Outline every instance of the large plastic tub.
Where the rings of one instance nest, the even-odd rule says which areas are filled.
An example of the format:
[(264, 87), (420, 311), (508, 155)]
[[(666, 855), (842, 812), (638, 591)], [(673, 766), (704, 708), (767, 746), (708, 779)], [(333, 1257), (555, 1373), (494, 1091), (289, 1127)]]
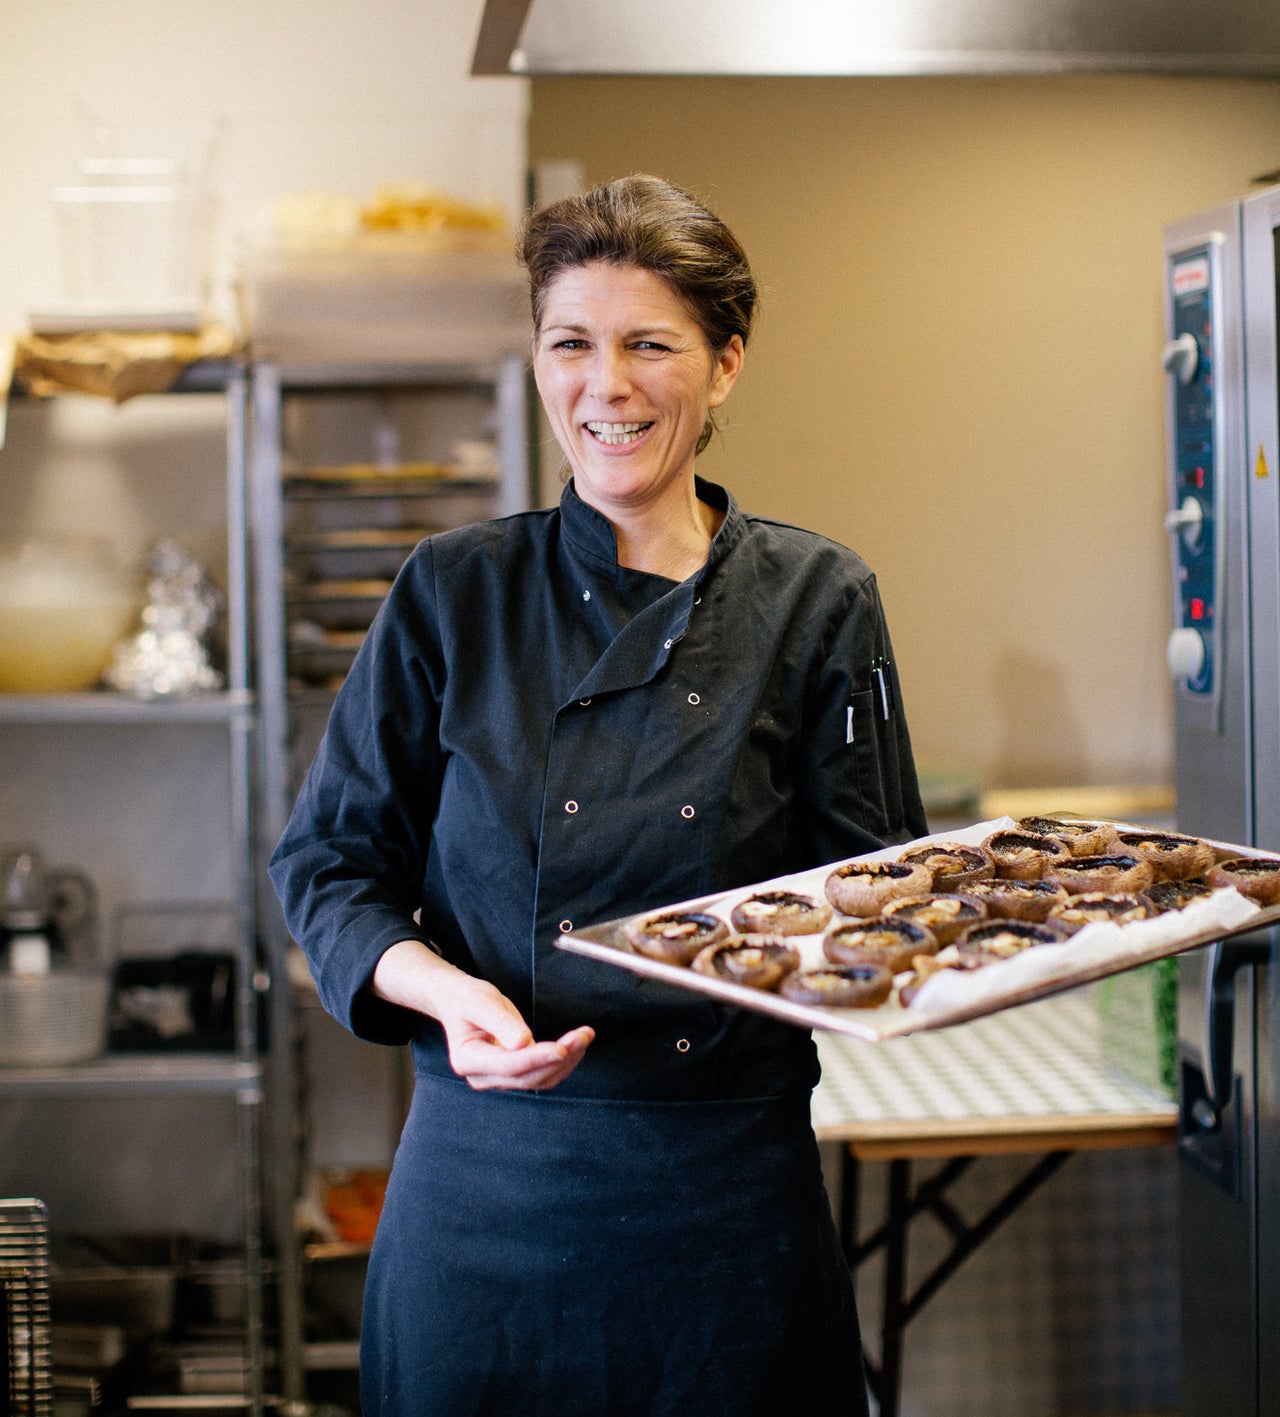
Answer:
[(493, 250), (451, 249), (419, 233), (372, 232), (349, 238), (293, 246), (261, 244), (246, 247), (241, 259), (239, 288), (244, 329), (255, 357), (302, 363), (359, 362), (469, 362), (494, 360), (529, 349), (530, 320), (525, 276), (513, 255)]
[(24, 977), (0, 974), (0, 1067), (63, 1066), (87, 1061), (101, 1054), (105, 1046), (110, 983), (106, 973), (53, 972), (43, 976)]

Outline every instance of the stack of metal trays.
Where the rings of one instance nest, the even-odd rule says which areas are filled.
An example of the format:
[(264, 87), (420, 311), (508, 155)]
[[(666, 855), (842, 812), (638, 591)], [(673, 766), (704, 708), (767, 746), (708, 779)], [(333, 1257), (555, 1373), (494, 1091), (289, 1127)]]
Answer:
[(426, 537), (475, 513), (474, 507), (461, 509), (454, 503), (492, 495), (494, 479), (462, 476), (452, 464), (417, 461), (390, 464), (350, 463), (299, 468), (285, 472), (285, 601), (288, 632), (288, 678), (297, 687), (335, 687), (344, 677), (397, 572), (414, 547)]
[(0, 1380), (5, 1412), (15, 1417), (50, 1417), (52, 1409), (52, 1387), (50, 1335), (48, 1218), (45, 1205), (37, 1199), (4, 1199), (0, 1201)]

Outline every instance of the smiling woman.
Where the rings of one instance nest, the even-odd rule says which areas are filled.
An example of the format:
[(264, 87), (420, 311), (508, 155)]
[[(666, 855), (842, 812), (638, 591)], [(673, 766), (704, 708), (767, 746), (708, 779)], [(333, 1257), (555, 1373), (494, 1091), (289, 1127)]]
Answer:
[(539, 392), (553, 429), (571, 467), (578, 495), (615, 524), (620, 564), (682, 580), (702, 563), (720, 519), (695, 496), (694, 459), (710, 410), (723, 404), (743, 364), (742, 335), (732, 334), (723, 349), (714, 352), (685, 305), (662, 277), (637, 267), (597, 262), (561, 272), (542, 294), (542, 321), (534, 336), (534, 370)]
[[(521, 255), (530, 274), (535, 372), (543, 404), (585, 501), (624, 518), (618, 527), (620, 563), (681, 578), (694, 570), (719, 524), (693, 498), (692, 466), (714, 432), (713, 410), (721, 406), (739, 377), (758, 293), (745, 253), (725, 224), (679, 189), (659, 179), (638, 175), (599, 188), (577, 203), (556, 203), (531, 217), (522, 236)], [(621, 448), (627, 463), (612, 465), (587, 455)], [(661, 564), (648, 564), (659, 546)]]
[(375, 1417), (552, 1417), (558, 1414), (864, 1417), (867, 1407), (851, 1281), (830, 1218), (808, 1109), (817, 1056), (808, 1032), (691, 996), (669, 997), (555, 945), (573, 929), (841, 859), (926, 832), (888, 635), (873, 574), (854, 553), (823, 537), (743, 512), (729, 493), (695, 475), (711, 411), (726, 399), (742, 366), (755, 294), (749, 267), (727, 228), (690, 196), (653, 177), (626, 178), (533, 215), (522, 239), (535, 317), (534, 366), (539, 388), (572, 473), (558, 506), (429, 537), (406, 562), (350, 672), (271, 868), (293, 934), (307, 952), (324, 1005), (363, 1038), (414, 1047), (417, 1083), (369, 1265), (362, 1336), (362, 1412)]

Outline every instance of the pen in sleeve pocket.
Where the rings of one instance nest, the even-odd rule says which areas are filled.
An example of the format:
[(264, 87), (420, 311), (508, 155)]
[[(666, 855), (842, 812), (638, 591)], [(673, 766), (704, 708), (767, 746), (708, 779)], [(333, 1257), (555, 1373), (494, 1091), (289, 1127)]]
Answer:
[[(896, 705), (891, 669), (888, 660), (881, 656), (871, 661), (870, 672), (878, 685), (882, 717), (887, 722)], [(854, 709), (850, 704), (846, 711), (846, 741), (850, 743), (854, 742)], [(873, 685), (872, 693), (876, 692)]]
[(878, 681), (883, 720), (888, 721), (891, 712), (895, 706), (891, 670), (888, 661), (882, 657), (872, 660), (872, 673)]

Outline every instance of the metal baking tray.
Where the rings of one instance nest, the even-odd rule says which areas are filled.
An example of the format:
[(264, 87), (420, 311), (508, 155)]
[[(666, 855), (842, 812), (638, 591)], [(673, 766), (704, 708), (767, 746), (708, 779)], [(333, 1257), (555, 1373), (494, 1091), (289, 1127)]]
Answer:
[(285, 542), (289, 550), (309, 553), (326, 552), (360, 553), (382, 551), (410, 551), (423, 539), (440, 530), (439, 526), (425, 525), (388, 527), (360, 527), (292, 532), (286, 535)]
[(388, 465), (357, 463), (287, 469), (282, 475), (283, 490), (290, 501), (315, 499), (395, 497), (399, 498), (438, 497), (456, 493), (492, 493), (498, 481), (494, 475), (481, 475), (455, 464), (421, 461)]
[(380, 602), (388, 594), (392, 583), (389, 578), (373, 578), (321, 580), (300, 582), (286, 587), (286, 599), (300, 603), (368, 601)]
[(330, 629), (309, 622), (304, 626), (296, 624), (291, 626), (288, 648), (288, 666), (290, 675), (304, 681), (323, 682), (342, 679), (349, 670), (367, 633), (367, 627), (352, 629)]
[[(1245, 909), (1235, 892), (1215, 893), (1216, 912), (1200, 909), (1204, 901), (1175, 914), (1122, 927), (1091, 925), (1061, 945), (1041, 946), (960, 977), (949, 1001), (940, 1007), (902, 1006), (895, 996), (876, 1008), (844, 1008), (806, 1004), (640, 955), (628, 942), (627, 926), (664, 910), (694, 910), (721, 916), (726, 922), (735, 903), (759, 891), (786, 889), (823, 899), (823, 884), (841, 860), (803, 872), (644, 912), (560, 935), (556, 947), (650, 979), (800, 1026), (872, 1041), (945, 1028), (1065, 991), (1090, 982), (1264, 926), (1280, 922), (1280, 906)], [(902, 845), (847, 860), (871, 861), (892, 859), (917, 846), (947, 840), (975, 845), (993, 832), (1014, 826), (1012, 817), (974, 824), (961, 830), (930, 835)], [(821, 933), (789, 937), (801, 952), (803, 969), (824, 965)], [(1214, 846), (1232, 855), (1263, 855), (1254, 849), (1213, 841)], [(1028, 968), (1018, 960), (1030, 960), (1037, 977), (1028, 978)], [(1150, 830), (1118, 821), (1120, 830)]]

